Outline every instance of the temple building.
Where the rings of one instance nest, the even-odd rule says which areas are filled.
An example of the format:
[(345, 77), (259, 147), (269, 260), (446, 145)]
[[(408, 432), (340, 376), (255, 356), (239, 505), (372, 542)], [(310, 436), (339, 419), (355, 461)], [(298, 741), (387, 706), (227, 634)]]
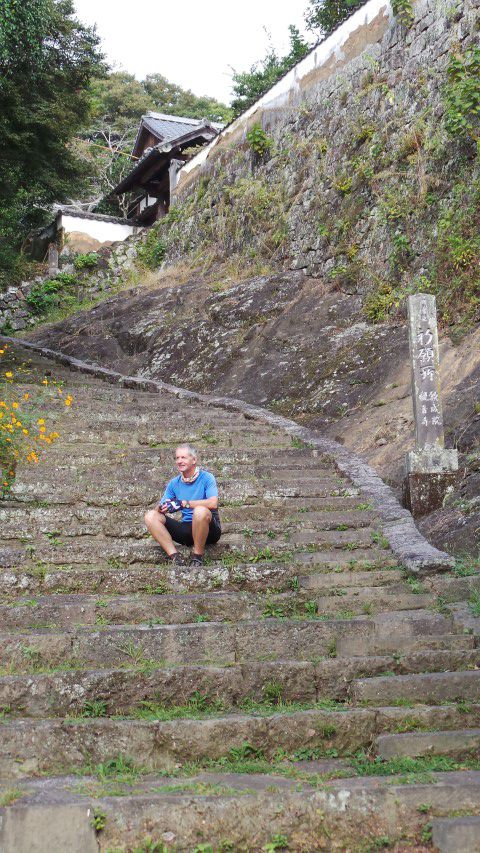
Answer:
[(142, 116), (132, 154), (135, 165), (128, 175), (115, 187), (112, 194), (131, 193), (132, 197), (127, 216), (141, 226), (147, 226), (168, 213), (171, 192), (176, 184), (177, 172), (196, 149), (210, 142), (225, 125), (204, 119), (196, 119), (163, 114), (154, 112), (149, 112)]

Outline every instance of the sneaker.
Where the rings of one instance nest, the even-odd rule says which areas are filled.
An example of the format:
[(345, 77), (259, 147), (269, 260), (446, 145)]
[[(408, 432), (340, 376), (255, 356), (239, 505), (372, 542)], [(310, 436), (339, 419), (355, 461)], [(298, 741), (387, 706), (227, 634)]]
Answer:
[(169, 559), (172, 564), (172, 565), (179, 566), (185, 566), (185, 563), (180, 553), (176, 552), (174, 554), (169, 557)]
[(193, 552), (192, 552), (190, 556), (190, 567), (201, 567), (203, 564), (203, 555), (197, 554)]

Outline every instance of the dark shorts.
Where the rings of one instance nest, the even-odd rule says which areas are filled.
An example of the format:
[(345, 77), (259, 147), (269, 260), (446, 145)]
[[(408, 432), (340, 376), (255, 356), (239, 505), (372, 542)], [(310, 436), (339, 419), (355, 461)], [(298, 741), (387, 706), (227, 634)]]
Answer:
[[(166, 515), (166, 527), (172, 538), (177, 543), (187, 546), (193, 546), (192, 527), (192, 523), (188, 522), (178, 521)], [(213, 515), (209, 527), (209, 532), (207, 537), (206, 544), (214, 544), (219, 541), (221, 534), (221, 528), (219, 516)]]

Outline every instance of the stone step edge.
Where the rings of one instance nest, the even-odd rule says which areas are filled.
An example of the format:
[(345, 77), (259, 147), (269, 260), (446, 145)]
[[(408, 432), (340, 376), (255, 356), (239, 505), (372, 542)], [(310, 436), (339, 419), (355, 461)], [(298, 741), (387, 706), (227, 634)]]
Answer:
[(374, 744), (376, 753), (384, 759), (402, 756), (418, 757), (433, 754), (437, 755), (441, 754), (446, 755), (472, 751), (474, 750), (477, 755), (480, 743), (480, 728), (476, 727), (469, 728), (465, 727), (461, 729), (436, 729), (398, 733), (385, 732), (377, 736)]
[(301, 426), (292, 420), (236, 398), (207, 395), (181, 388), (159, 380), (149, 380), (139, 376), (127, 376), (94, 363), (89, 363), (22, 339), (0, 335), (2, 342), (34, 351), (47, 359), (55, 361), (75, 371), (90, 375), (109, 383), (127, 388), (159, 393), (164, 392), (172, 394), (181, 399), (186, 399), (229, 411), (236, 411), (251, 419), (265, 423), (305, 442), (331, 457), (339, 471), (350, 479), (354, 486), (360, 489), (373, 505), (381, 520), (383, 533), (395, 555), (412, 574), (422, 575), (451, 569), (455, 562), (452, 557), (429, 544), (416, 527), (410, 512), (402, 507), (390, 488), (364, 460), (338, 443), (322, 436), (316, 431)]
[[(471, 811), (480, 790), (480, 772), (432, 772), (430, 783), (414, 782), (406, 786), (401, 776), (352, 778), (329, 781), (324, 787), (312, 788), (306, 781), (299, 790), (277, 775), (244, 774), (234, 779), (231, 774), (206, 773), (184, 779), (185, 783), (194, 781), (225, 785), (225, 792), (212, 798), (188, 789), (181, 792), (133, 792), (126, 796), (93, 796), (89, 792), (65, 795), (67, 786), (83, 778), (57, 777), (55, 785), (45, 786), (45, 792), (29, 802), (20, 800), (0, 810), (5, 850), (19, 849), (25, 825), (34, 827), (42, 849), (52, 849), (52, 837), (71, 853), (91, 853), (100, 849), (95, 826), (95, 815), (102, 818), (102, 849), (120, 841), (128, 843), (123, 849), (139, 849), (137, 842), (154, 840), (179, 842), (182, 850), (200, 849), (193, 846), (200, 839), (210, 842), (217, 848), (217, 842), (226, 837), (233, 840), (234, 850), (255, 825), (259, 843), (272, 839), (274, 831), (280, 829), (288, 834), (292, 849), (297, 849), (298, 832), (304, 836), (306, 830), (313, 827), (325, 837), (323, 829), (328, 831), (328, 839), (334, 833), (342, 839), (344, 828), (350, 838), (359, 819), (364, 822), (376, 818), (376, 834), (387, 829), (396, 834), (404, 830), (406, 816), (418, 836), (424, 823), (417, 813), (418, 805), (427, 799), (431, 804), (432, 818), (444, 812), (449, 799), (455, 807)], [(262, 825), (258, 830), (258, 801), (261, 805)], [(387, 801), (390, 805), (388, 822), (384, 818)], [(261, 849), (275, 849), (272, 844)], [(342, 816), (340, 829), (338, 815)]]

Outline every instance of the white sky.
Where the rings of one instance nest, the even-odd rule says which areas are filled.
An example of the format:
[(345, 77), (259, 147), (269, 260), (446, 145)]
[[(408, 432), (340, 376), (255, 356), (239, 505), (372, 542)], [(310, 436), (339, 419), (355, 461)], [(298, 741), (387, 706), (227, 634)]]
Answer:
[(304, 33), (303, 16), (309, 0), (243, 0), (231, 4), (226, 0), (184, 0), (176, 5), (161, 0), (132, 0), (128, 3), (121, 3), (116, 0), (74, 0), (78, 18), (87, 24), (96, 24), (107, 60), (117, 70), (124, 69), (142, 80), (148, 73), (159, 72), (170, 81), (191, 90), (198, 95), (209, 95), (228, 103), (231, 98), (231, 68), (242, 72), (265, 55), (269, 42), (264, 26), (271, 35), (273, 44), (279, 53), (286, 52), (288, 45), (288, 24), (294, 24)]

